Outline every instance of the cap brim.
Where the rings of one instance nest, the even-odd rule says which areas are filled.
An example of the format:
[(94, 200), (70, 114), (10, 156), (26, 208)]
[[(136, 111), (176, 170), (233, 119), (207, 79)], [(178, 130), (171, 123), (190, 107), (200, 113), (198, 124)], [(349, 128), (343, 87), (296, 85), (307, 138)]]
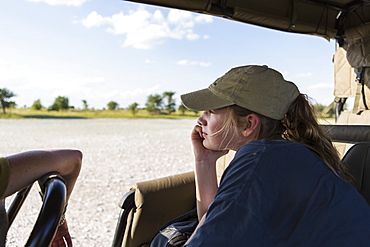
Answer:
[(181, 99), (184, 106), (191, 110), (198, 111), (203, 111), (220, 108), (232, 105), (234, 105), (234, 103), (219, 97), (213, 93), (207, 88), (208, 89), (204, 89), (185, 94), (181, 95)]

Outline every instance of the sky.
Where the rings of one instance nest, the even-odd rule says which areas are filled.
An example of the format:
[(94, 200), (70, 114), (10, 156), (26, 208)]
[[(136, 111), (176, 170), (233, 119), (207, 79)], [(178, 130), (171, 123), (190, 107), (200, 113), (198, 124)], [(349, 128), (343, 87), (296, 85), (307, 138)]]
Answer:
[(180, 105), (180, 95), (192, 91), (205, 88), (233, 67), (250, 64), (266, 65), (281, 72), (287, 80), (295, 82), (301, 92), (307, 94), (317, 103), (328, 105), (333, 101), (333, 65), (332, 60), (335, 50), (335, 41), (314, 36), (281, 32), (212, 16), (118, 0), (1, 0), (0, 5), (0, 88), (7, 88), (17, 95), (11, 99), (20, 107), (30, 107), (38, 98), (44, 107), (49, 107), (58, 96), (68, 97), (69, 104), (77, 108), (83, 108), (83, 100), (87, 101), (89, 108), (104, 109), (111, 100), (117, 102), (122, 109), (135, 102), (143, 108), (149, 95), (160, 94), (167, 91), (175, 92), (176, 105)]

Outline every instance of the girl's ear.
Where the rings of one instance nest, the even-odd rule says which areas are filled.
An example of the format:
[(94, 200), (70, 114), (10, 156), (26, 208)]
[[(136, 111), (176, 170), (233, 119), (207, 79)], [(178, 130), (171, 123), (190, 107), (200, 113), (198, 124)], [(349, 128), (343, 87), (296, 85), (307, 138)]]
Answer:
[(246, 116), (245, 117), (245, 124), (246, 124), (244, 129), (242, 132), (244, 137), (250, 137), (254, 135), (256, 130), (258, 130), (260, 126), (260, 122), (261, 122), (259, 117), (255, 114), (250, 114)]

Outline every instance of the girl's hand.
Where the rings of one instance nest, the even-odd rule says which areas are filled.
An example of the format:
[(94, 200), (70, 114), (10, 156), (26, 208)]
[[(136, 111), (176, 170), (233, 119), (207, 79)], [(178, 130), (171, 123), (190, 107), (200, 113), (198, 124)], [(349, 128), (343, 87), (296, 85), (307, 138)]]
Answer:
[(193, 150), (196, 162), (199, 161), (208, 162), (206, 163), (211, 162), (211, 163), (216, 162), (216, 160), (222, 156), (227, 154), (229, 150), (212, 150), (208, 149), (203, 145), (203, 141), (204, 139), (202, 135), (202, 128), (200, 125), (196, 125), (193, 129), (191, 135), (191, 140), (193, 148)]
[(51, 247), (67, 247), (65, 246), (71, 247), (73, 246), (72, 243), (71, 237), (68, 230), (68, 226), (66, 220), (65, 220), (62, 225), (59, 226), (56, 233), (51, 245)]

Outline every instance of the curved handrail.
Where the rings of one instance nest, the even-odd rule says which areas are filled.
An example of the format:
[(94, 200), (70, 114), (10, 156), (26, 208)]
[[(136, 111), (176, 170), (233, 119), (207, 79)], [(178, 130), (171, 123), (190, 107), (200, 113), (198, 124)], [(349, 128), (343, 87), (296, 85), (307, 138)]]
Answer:
[(122, 246), (122, 242), (124, 237), (124, 233), (126, 228), (127, 222), (127, 218), (129, 214), (131, 209), (135, 206), (134, 199), (135, 194), (135, 190), (132, 190), (128, 192), (120, 199), (119, 206), (121, 209), (116, 228), (112, 245), (112, 247), (118, 247)]
[(58, 173), (48, 174), (38, 181), (42, 189), (43, 195), (43, 204), (36, 222), (34, 227), (27, 242), (25, 246), (30, 247), (40, 247), (49, 246), (54, 236), (58, 226), (60, 219), (65, 207), (66, 203), (66, 198), (67, 192), (65, 184), (63, 179), (62, 179)]
[(24, 202), (27, 197), (28, 194), (31, 189), (33, 184), (32, 184), (19, 191), (18, 191), (16, 195), (13, 198), (7, 209), (8, 221), (9, 221), (8, 226), (9, 229), (19, 211)]

